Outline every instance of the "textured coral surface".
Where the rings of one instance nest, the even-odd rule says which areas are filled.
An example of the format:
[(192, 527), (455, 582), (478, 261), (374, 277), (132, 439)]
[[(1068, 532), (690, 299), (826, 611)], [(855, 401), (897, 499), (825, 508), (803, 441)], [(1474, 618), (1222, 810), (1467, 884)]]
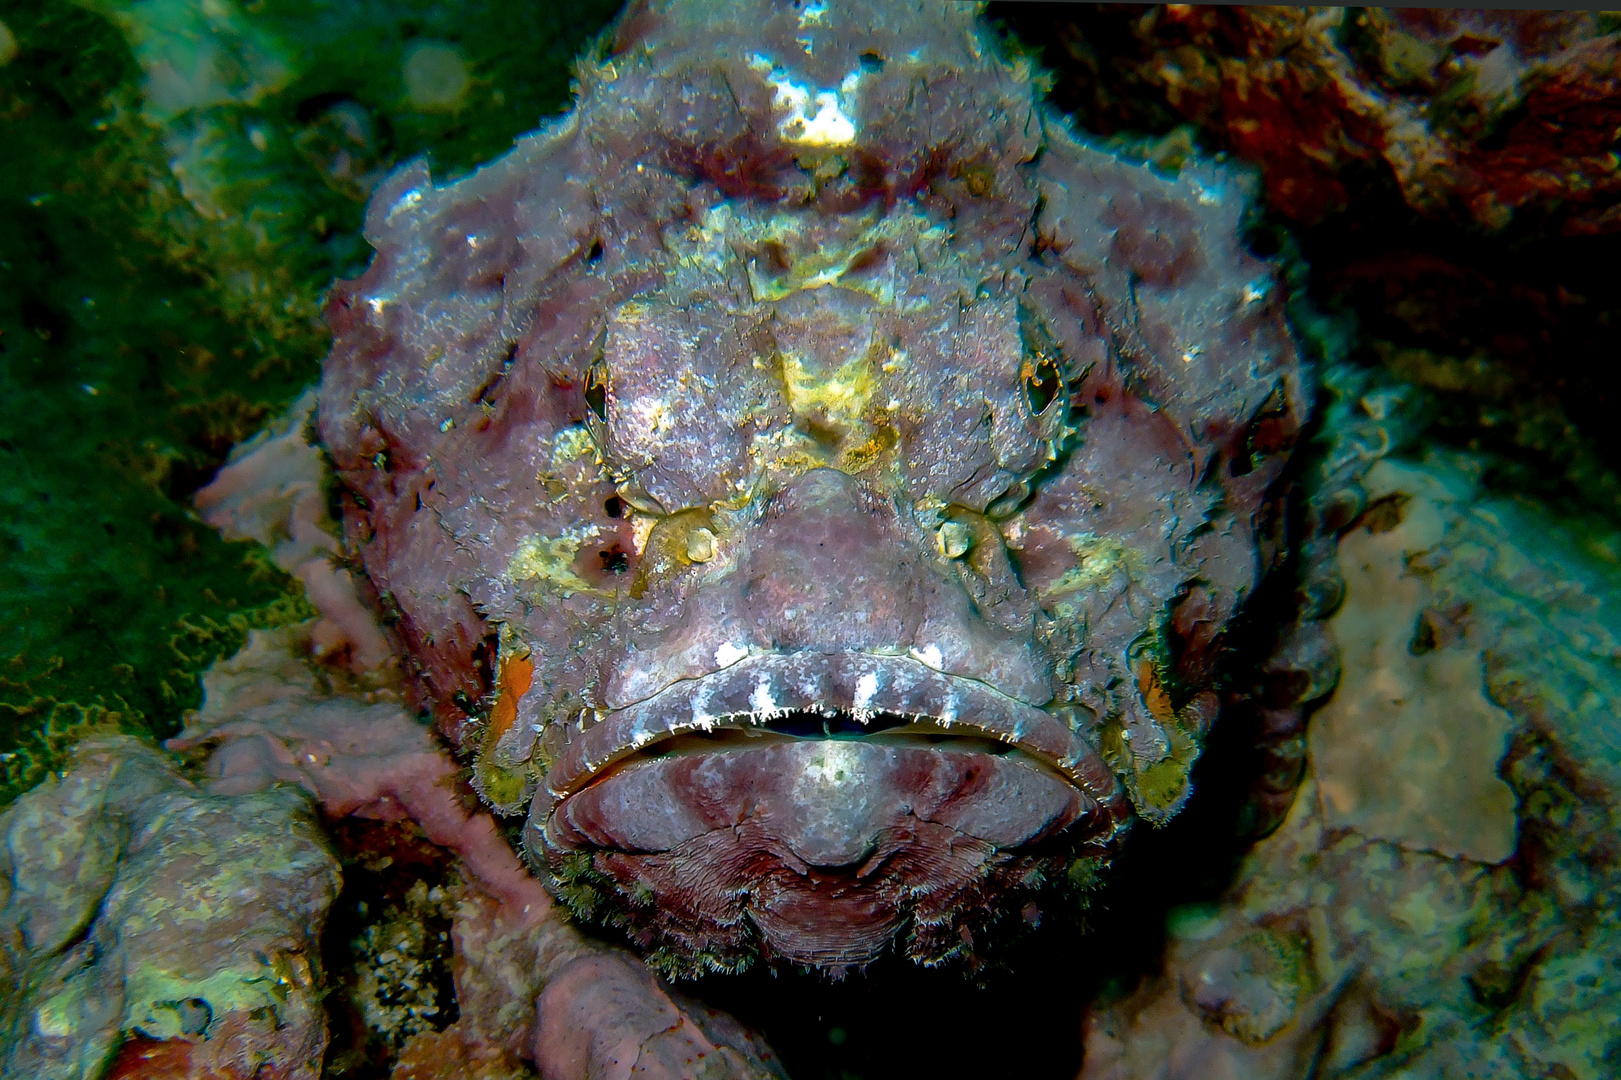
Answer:
[[(1618, 1014), (1616, 822), (1621, 735), (1614, 713), (1621, 577), (1615, 528), (1561, 519), (1534, 504), (1479, 496), (1479, 462), (1437, 455), (1419, 463), (1380, 462), (1366, 477), (1371, 506), (1341, 543), (1349, 591), (1331, 627), (1347, 646), (1345, 681), (1357, 694), (1336, 699), (1313, 719), (1307, 782), (1286, 824), (1249, 854), (1220, 901), (1175, 912), (1164, 972), (1089, 1015), (1085, 1078), (1460, 1076), (1610, 1077), (1621, 1054)], [(1403, 635), (1403, 648), (1366, 647), (1374, 624)]]
[(1612, 12), (1173, 5), (1152, 8), (1104, 5), (1062, 38), (1079, 64), (1076, 83), (1059, 89), (1067, 103), (1097, 113), (1107, 127), (1134, 126), (1154, 107), (1220, 133), (1236, 154), (1263, 164), (1268, 204), (1289, 219), (1311, 223), (1346, 204), (1359, 172), (1388, 168), (1408, 202), (1421, 209), (1459, 213), (1493, 229), (1507, 223), (1517, 209), (1556, 216), (1570, 233), (1607, 232), (1621, 224), (1613, 209), (1621, 178), (1612, 149), (1620, 113), (1621, 35)]

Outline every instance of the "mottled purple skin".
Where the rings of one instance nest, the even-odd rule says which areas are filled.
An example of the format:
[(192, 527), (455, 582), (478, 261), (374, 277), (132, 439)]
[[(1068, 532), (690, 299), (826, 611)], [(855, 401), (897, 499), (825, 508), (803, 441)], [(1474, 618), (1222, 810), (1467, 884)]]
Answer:
[[(894, 946), (926, 964), (974, 950), (974, 933), (1041, 881), (1101, 865), (1134, 815), (1164, 822), (1188, 796), (1187, 774), (1217, 706), (1210, 686), (1226, 627), (1278, 554), (1277, 482), (1305, 410), (1302, 377), (1271, 270), (1238, 241), (1245, 192), (1219, 168), (1193, 164), (1173, 179), (1085, 146), (1039, 103), (1029, 65), (1003, 57), (963, 5), (829, 4), (826, 10), (744, 2), (635, 5), (602, 55), (582, 61), (578, 107), (470, 177), (437, 189), (420, 163), (392, 177), (372, 201), (366, 234), (379, 253), (366, 275), (335, 290), (320, 429), (348, 489), (347, 534), (415, 668), (417, 690), (451, 740), (476, 756), (475, 783), (499, 813), (526, 813), (525, 854), (576, 909), (622, 925), (675, 969), (738, 968), (756, 956), (842, 971)], [(534, 681), (496, 707), (496, 684), (528, 659)]]

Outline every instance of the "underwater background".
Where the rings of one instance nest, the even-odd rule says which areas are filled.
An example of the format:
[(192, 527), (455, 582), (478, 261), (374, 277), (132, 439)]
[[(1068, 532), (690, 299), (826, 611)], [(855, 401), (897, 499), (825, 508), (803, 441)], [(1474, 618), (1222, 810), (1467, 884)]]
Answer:
[[(1219, 729), (1196, 777), (1195, 805), (1165, 828), (1136, 838), (1090, 916), (1092, 932), (1053, 927), (979, 984), (897, 965), (841, 984), (757, 972), (687, 988), (763, 1032), (796, 1079), (901, 1075), (1059, 1077), (1084, 1076), (1161, 1075), (1171, 1045), (1256, 1076), (1341, 1075), (1615, 1076), (1621, 1068), (1621, 878), (1615, 814), (1621, 773), (1621, 428), (1613, 421), (1621, 372), (1613, 319), (1621, 316), (1621, 54), (1616, 17), (1596, 14), (1005, 4), (986, 14), (1051, 72), (1050, 101), (1122, 152), (1172, 172), (1193, 153), (1221, 154), (1255, 168), (1262, 197), (1249, 242), (1288, 265), (1294, 325), (1323, 380), (1321, 434), (1308, 471), (1358, 466), (1366, 499), (1347, 512), (1340, 554), (1348, 595), (1334, 622), (1344, 673), (1307, 737), (1311, 775), (1281, 829), (1241, 803), (1244, 733)], [(359, 232), (368, 193), (396, 166), (425, 154), (439, 183), (463, 175), (570, 102), (570, 63), (617, 14), (618, 4), (272, 0), (3, 0), (0, 11), (0, 806), (63, 769), (88, 734), (169, 739), (202, 702), (201, 674), (260, 631), (295, 625), (314, 613), (300, 587), (256, 541), (225, 541), (191, 506), (234, 448), (279, 416), (317, 379), (329, 341), (319, 308), (331, 282), (361, 272), (372, 254)], [(449, 858), (419, 837), (337, 823), (330, 833), (344, 876), (322, 943), (332, 1029), (324, 1076), (389, 1076), (411, 1039), (451, 1024)], [(415, 1005), (378, 989), (408, 967)], [(120, 1075), (164, 1075), (124, 1056)]]

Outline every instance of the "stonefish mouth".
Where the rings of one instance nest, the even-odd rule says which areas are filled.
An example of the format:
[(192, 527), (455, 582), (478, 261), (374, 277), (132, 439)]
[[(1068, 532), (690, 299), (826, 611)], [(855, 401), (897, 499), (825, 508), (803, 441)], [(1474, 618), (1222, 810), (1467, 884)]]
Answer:
[[(982, 907), (988, 895), (1032, 886), (1092, 846), (1099, 854), (1129, 813), (1121, 786), (1093, 747), (1055, 717), (977, 681), (940, 673), (907, 656), (804, 653), (753, 657), (600, 717), (548, 769), (545, 793), (532, 804), (525, 840), (561, 877), (612, 889), (628, 905), (646, 909), (636, 931), (645, 944), (672, 945), (717, 967), (736, 967), (754, 954), (832, 970), (867, 964), (909, 923), (908, 952), (935, 961), (965, 948), (959, 912)], [(1042, 844), (1061, 833), (1065, 842), (1048, 851)]]

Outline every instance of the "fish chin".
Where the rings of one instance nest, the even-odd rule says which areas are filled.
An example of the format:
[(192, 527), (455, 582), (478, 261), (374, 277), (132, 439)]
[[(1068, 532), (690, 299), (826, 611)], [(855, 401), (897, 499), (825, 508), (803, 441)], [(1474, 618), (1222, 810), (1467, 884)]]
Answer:
[(588, 878), (596, 886), (597, 918), (623, 923), (643, 945), (667, 954), (718, 959), (716, 966), (741, 967), (754, 956), (833, 972), (866, 965), (897, 941), (916, 959), (937, 964), (964, 946), (961, 912), (1006, 908), (1005, 896), (1035, 874), (1041, 855), (1061, 835), (1096, 830), (1097, 805), (1057, 772), (1002, 745), (910, 735), (811, 739), (765, 733), (729, 740), (698, 737), (663, 754), (637, 756), (558, 805), (539, 832), (548, 863), (577, 888)]

